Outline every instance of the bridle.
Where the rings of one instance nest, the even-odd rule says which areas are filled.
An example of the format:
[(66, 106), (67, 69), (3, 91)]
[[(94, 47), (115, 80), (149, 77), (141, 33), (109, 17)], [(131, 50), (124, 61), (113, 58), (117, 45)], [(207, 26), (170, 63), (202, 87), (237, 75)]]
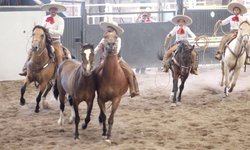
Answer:
[[(191, 68), (191, 64), (190, 66), (186, 66), (182, 65), (182, 62), (181, 64), (177, 61), (175, 57), (172, 57), (172, 59), (175, 65), (181, 68), (181, 69), (190, 70)], [(182, 48), (183, 50), (183, 47)]]
[[(42, 48), (42, 43), (44, 39), (45, 37), (46, 39), (46, 35), (44, 33), (45, 36), (41, 38), (41, 40), (39, 42), (37, 49), (38, 49), (37, 52)], [(44, 52), (46, 49), (46, 40), (45, 42), (45, 46), (44, 47), (38, 55), (39, 56), (41, 56)], [(33, 39), (32, 42), (34, 41)], [(33, 34), (32, 36), (34, 36)]]

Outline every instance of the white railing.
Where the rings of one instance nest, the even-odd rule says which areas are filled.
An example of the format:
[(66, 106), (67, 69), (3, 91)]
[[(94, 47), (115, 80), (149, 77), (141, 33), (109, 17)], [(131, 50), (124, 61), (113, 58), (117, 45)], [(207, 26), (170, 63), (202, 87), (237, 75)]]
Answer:
[[(138, 17), (139, 13), (147, 11), (153, 12), (158, 11), (175, 11), (176, 9), (176, 2), (169, 2), (165, 3), (122, 3), (116, 4), (112, 3), (98, 4), (86, 4), (86, 9), (88, 14), (91, 14), (90, 10), (93, 9), (99, 10), (98, 9), (97, 7), (102, 6), (106, 9), (104, 13), (120, 13), (122, 14), (113, 14), (115, 15), (109, 14), (105, 14), (101, 15), (97, 14), (93, 15), (88, 15), (87, 17), (87, 21), (92, 20), (92, 24), (100, 23), (96, 21), (101, 19), (98, 18), (105, 18), (103, 19), (107, 21), (110, 20), (125, 20), (125, 22), (129, 22), (131, 23), (135, 22)], [(81, 4), (79, 3), (72, 4), (72, 3), (65, 4), (66, 6), (68, 11), (67, 12), (69, 16), (81, 16)], [(195, 8), (207, 6), (207, 0), (184, 0), (184, 6), (188, 8)], [(160, 16), (156, 13), (152, 13), (152, 16), (154, 20), (159, 21)], [(137, 14), (123, 14), (123, 13), (127, 13), (129, 12), (137, 12)]]

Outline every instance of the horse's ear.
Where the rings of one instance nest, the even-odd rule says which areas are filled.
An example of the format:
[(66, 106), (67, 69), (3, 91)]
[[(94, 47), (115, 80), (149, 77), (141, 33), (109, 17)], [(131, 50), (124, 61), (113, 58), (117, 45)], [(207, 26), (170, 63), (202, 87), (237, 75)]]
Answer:
[(195, 46), (194, 44), (192, 47), (192, 51), (195, 47)]

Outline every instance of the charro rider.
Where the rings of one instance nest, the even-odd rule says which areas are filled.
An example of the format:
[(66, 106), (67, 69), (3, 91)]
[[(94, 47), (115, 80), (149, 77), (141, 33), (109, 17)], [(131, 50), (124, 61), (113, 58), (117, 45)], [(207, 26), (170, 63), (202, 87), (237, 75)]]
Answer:
[[(49, 12), (49, 15), (44, 18), (42, 25), (43, 26), (46, 28), (50, 35), (52, 39), (52, 45), (55, 51), (57, 65), (59, 65), (63, 60), (63, 55), (64, 55), (62, 46), (60, 38), (63, 34), (64, 30), (64, 19), (56, 14), (60, 12), (66, 11), (66, 7), (60, 3), (52, 1), (51, 3), (46, 4), (41, 7), (41, 9), (47, 12)], [(23, 72), (21, 73), (19, 73), (19, 75), (24, 76), (27, 74), (27, 64), (31, 57), (32, 53), (30, 50), (28, 53), (28, 59), (27, 59), (23, 68)]]
[[(238, 2), (232, 2), (228, 4), (228, 11), (234, 15), (231, 15), (225, 19), (223, 20), (219, 20), (220, 25), (222, 25), (223, 26), (228, 24), (229, 22), (230, 24), (230, 28), (231, 32), (230, 33), (225, 35), (222, 39), (220, 43), (219, 48), (215, 56), (215, 57), (217, 60), (221, 60), (222, 58), (222, 54), (224, 53), (225, 49), (225, 45), (229, 42), (236, 38), (240, 23), (241, 22), (246, 20), (246, 18), (242, 16), (243, 14), (247, 13), (247, 9), (245, 6)], [(249, 56), (246, 60), (246, 63), (249, 64), (250, 62)]]
[[(122, 38), (118, 37), (117, 42), (117, 51), (119, 55), (119, 63), (124, 72), (125, 76), (127, 77), (130, 90), (130, 96), (133, 97), (139, 95), (139, 90), (137, 80), (133, 71), (129, 66), (122, 58), (120, 55), (121, 43), (121, 39)], [(122, 34), (124, 31), (116, 22), (110, 21), (112, 22), (101, 22), (100, 25), (101, 29), (105, 30), (104, 31), (104, 35), (108, 32), (115, 32), (117, 36), (118, 35)], [(98, 69), (96, 70), (98, 71), (103, 67), (103, 63), (105, 56), (106, 52), (105, 54), (104, 39), (103, 37), (95, 49), (95, 53), (100, 52), (100, 64)]]
[[(178, 46), (178, 42), (183, 41), (188, 43), (188, 35), (195, 39), (196, 37), (196, 35), (192, 32), (188, 26), (192, 24), (192, 19), (189, 17), (185, 15), (178, 15), (172, 18), (172, 23), (176, 25), (170, 32), (167, 36), (167, 40), (175, 35), (176, 35), (176, 43), (165, 52), (163, 59), (163, 70), (164, 72), (168, 72), (170, 66), (169, 65), (169, 60), (172, 56), (172, 53), (176, 50)], [(192, 63), (191, 73), (197, 75), (198, 61), (198, 54), (196, 50), (194, 49), (192, 52)], [(164, 46), (165, 48), (167, 47), (165, 46)]]

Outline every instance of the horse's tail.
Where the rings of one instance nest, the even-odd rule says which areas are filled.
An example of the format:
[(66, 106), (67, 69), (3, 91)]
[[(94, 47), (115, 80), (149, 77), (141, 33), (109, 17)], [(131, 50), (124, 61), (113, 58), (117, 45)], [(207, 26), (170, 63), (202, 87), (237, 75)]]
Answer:
[(53, 89), (53, 93), (56, 100), (57, 100), (59, 95), (59, 91), (57, 85), (57, 79), (55, 79), (55, 83)]
[(158, 51), (157, 56), (158, 59), (162, 61), (164, 56), (164, 51)]

